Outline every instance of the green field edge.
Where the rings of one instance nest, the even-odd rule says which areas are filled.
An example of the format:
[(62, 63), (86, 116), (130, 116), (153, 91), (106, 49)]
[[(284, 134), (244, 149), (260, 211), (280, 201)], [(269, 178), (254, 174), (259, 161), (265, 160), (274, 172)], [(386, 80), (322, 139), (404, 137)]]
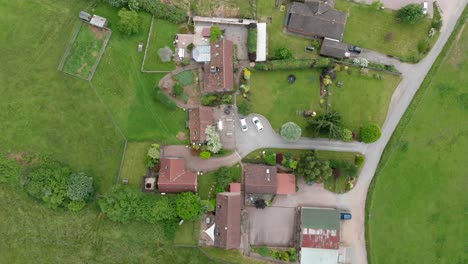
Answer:
[(450, 36), (436, 60), (427, 74), (423, 82), (413, 98), (409, 106), (400, 120), (396, 129), (390, 139), (381, 157), (374, 176), (369, 187), (366, 199), (365, 208), (365, 239), (368, 264), (372, 264), (372, 259), (370, 256), (371, 251), (370, 250), (371, 246), (370, 242), (369, 221), (370, 220), (369, 215), (372, 205), (374, 190), (379, 178), (380, 173), (385, 167), (387, 162), (392, 155), (396, 147), (396, 143), (400, 140), (403, 134), (415, 113), (418, 109), (418, 107), (431, 83), (433, 78), (453, 46), (453, 43), (465, 23), (468, 12), (467, 6), (465, 8), (457, 22)]

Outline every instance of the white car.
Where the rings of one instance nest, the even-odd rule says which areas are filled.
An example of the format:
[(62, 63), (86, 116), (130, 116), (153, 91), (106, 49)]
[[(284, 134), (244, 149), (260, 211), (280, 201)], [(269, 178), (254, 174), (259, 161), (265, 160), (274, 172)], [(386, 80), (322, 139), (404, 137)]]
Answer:
[(248, 130), (248, 128), (245, 118), (241, 118), (240, 121), (241, 126), (241, 130), (244, 132)]
[(422, 5), (422, 12), (425, 16), (428, 12), (428, 2), (426, 1), (424, 1)]
[(253, 124), (254, 124), (258, 131), (263, 131), (263, 126), (258, 118), (259, 117), (253, 117), (252, 120)]

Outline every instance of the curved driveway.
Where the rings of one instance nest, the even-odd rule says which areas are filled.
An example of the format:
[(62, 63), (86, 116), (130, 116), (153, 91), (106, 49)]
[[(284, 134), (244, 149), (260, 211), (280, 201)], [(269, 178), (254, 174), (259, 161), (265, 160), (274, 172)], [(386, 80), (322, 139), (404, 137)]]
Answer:
[[(265, 127), (264, 132), (257, 132), (251, 121), (251, 115), (248, 116), (249, 131), (245, 133), (238, 131), (238, 153), (243, 156), (256, 149), (269, 147), (278, 148), (293, 148), (306, 149), (311, 148), (323, 150), (350, 151), (361, 152), (366, 155), (366, 161), (355, 187), (347, 193), (339, 195), (328, 192), (319, 186), (313, 186), (305, 190), (310, 199), (279, 198), (273, 205), (291, 204), (298, 205), (310, 205), (334, 207), (349, 210), (353, 215), (353, 220), (343, 223), (342, 238), (344, 244), (350, 246), (349, 256), (351, 263), (360, 264), (367, 264), (367, 255), (365, 237), (365, 203), (369, 186), (371, 182), (385, 147), (403, 115), (428, 72), (450, 36), (458, 19), (466, 6), (468, 0), (460, 0), (456, 1), (444, 1), (440, 2), (444, 24), (439, 38), (429, 53), (422, 61), (415, 65), (401, 64), (398, 68), (403, 74), (403, 79), (393, 94), (386, 120), (382, 128), (382, 136), (377, 142), (367, 145), (360, 143), (346, 143), (337, 141), (302, 139), (295, 143), (284, 142), (271, 128), (265, 118), (259, 116)], [(306, 203), (311, 200), (311, 204)]]

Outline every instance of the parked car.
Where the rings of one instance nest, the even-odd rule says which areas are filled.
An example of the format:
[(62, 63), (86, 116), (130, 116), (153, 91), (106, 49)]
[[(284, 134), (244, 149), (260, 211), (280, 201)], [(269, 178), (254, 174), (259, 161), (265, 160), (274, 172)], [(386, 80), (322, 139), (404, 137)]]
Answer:
[(349, 213), (340, 213), (340, 219), (343, 220), (350, 220), (352, 219), (352, 215)]
[(258, 118), (259, 117), (253, 117), (252, 120), (253, 124), (254, 124), (258, 131), (263, 131), (263, 126)]
[(316, 49), (312, 46), (308, 46), (304, 49), (307, 51), (313, 51)]
[(348, 48), (349, 51), (352, 52), (359, 54), (362, 52), (362, 48), (361, 48), (357, 46), (349, 45)]
[(313, 181), (309, 181), (305, 183), (310, 186), (314, 185), (315, 181), (311, 180)]
[(422, 4), (422, 12), (425, 16), (428, 12), (428, 2), (426, 1), (425, 0)]
[(241, 126), (241, 130), (244, 132), (248, 130), (248, 126), (246, 121), (245, 118), (241, 118), (240, 121)]

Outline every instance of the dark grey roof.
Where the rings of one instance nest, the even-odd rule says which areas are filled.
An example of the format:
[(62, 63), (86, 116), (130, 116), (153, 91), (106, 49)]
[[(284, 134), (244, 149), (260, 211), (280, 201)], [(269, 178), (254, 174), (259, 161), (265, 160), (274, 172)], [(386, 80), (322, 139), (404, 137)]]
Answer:
[(340, 42), (327, 39), (324, 39), (320, 51), (320, 55), (336, 58), (340, 59), (345, 58), (346, 53), (348, 52), (347, 48), (347, 44)]
[(306, 207), (302, 207), (301, 212), (301, 228), (325, 229), (334, 230), (340, 230), (340, 215), (337, 209), (333, 209), (311, 208)]
[(303, 3), (297, 2), (292, 2), (289, 11), (287, 19), (287, 29), (292, 32), (308, 36), (312, 36), (325, 37), (338, 40), (341, 40), (343, 35), (347, 16), (347, 14), (336, 10), (327, 2), (323, 1), (311, 1)]

